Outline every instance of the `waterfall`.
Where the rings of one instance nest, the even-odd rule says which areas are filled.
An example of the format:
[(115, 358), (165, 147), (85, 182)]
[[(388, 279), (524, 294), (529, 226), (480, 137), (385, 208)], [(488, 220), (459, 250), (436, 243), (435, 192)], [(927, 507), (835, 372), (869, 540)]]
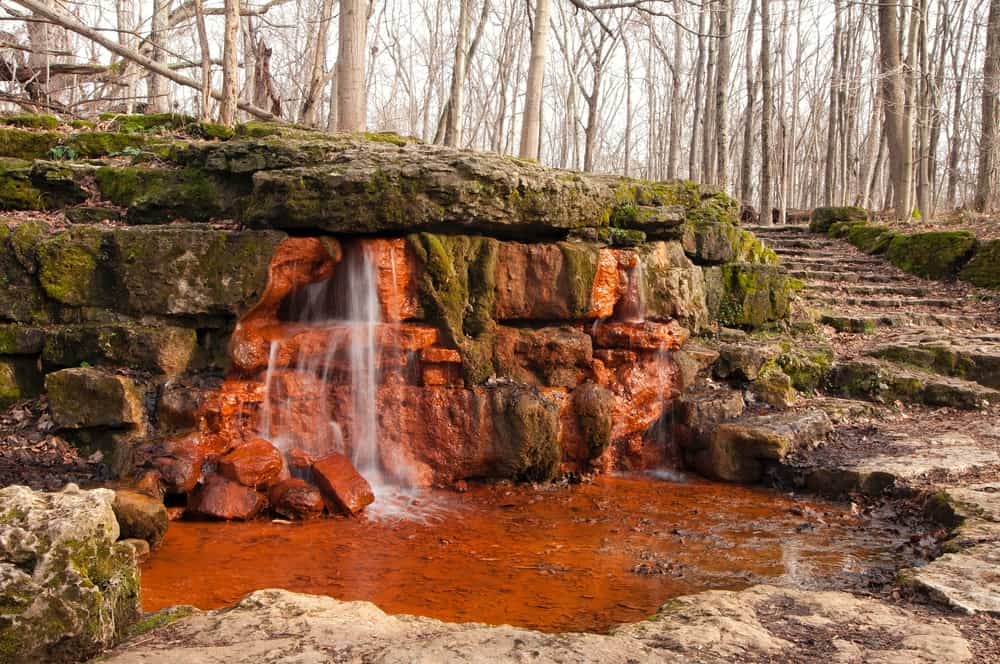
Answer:
[[(283, 306), (283, 321), (271, 342), (257, 432), (285, 453), (300, 449), (316, 459), (334, 452), (344, 453), (349, 450), (351, 459), (357, 469), (374, 487), (390, 485), (380, 462), (378, 412), (379, 386), (382, 382), (380, 329), (383, 325), (375, 258), (370, 248), (359, 242), (352, 245), (331, 279), (304, 287), (290, 296)], [(281, 351), (297, 343), (298, 347), (290, 364)], [(334, 393), (349, 387), (349, 398), (338, 400)]]

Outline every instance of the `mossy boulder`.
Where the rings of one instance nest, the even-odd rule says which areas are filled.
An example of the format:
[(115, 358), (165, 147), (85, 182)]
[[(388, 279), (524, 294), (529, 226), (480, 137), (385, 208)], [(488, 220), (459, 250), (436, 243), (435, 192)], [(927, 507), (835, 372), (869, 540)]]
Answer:
[(820, 207), (813, 210), (810, 220), (810, 231), (820, 233), (827, 233), (831, 226), (837, 222), (862, 223), (868, 221), (868, 213), (865, 209), (856, 207)]
[(544, 482), (554, 478), (562, 455), (559, 440), (560, 426), (558, 405), (534, 388), (515, 384), (498, 388), (491, 391), (491, 405), (493, 423), (500, 459), (498, 471), (499, 476), (530, 482)]
[(880, 254), (885, 252), (890, 244), (899, 234), (883, 226), (873, 226), (865, 224), (857, 224), (847, 230), (846, 239), (853, 245), (868, 254)]
[(786, 343), (781, 353), (776, 360), (778, 365), (786, 375), (790, 378), (792, 386), (797, 390), (807, 395), (811, 395), (821, 388), (825, 383), (833, 365), (834, 354), (831, 348), (827, 346), (805, 345)]
[(0, 490), (0, 661), (55, 664), (82, 661), (112, 646), (139, 614), (140, 600), (138, 570), (132, 546), (117, 541), (120, 532), (112, 507), (114, 492), (104, 489), (84, 491), (70, 485), (60, 493), (40, 493), (22, 486), (10, 486)]
[(49, 157), (53, 149), (63, 141), (64, 135), (56, 132), (48, 131), (31, 131), (10, 127), (0, 127), (0, 157), (25, 160), (42, 159)]
[(614, 396), (611, 391), (594, 383), (588, 382), (578, 387), (573, 391), (572, 402), (573, 411), (576, 416), (579, 428), (591, 459), (595, 459), (601, 456), (610, 445), (613, 425), (612, 413)]
[(73, 429), (96, 427), (121, 427), (142, 423), (144, 415), (141, 391), (131, 379), (95, 368), (72, 368), (50, 373), (45, 377), (45, 388), (49, 398), (50, 409), (53, 421), (59, 427)]
[(126, 219), (130, 224), (155, 224), (180, 219), (201, 222), (217, 217), (234, 215), (239, 193), (227, 187), (222, 181), (195, 169), (176, 170), (155, 168), (105, 166), (98, 169), (95, 176), (101, 196), (115, 205), (127, 208)]
[(192, 116), (176, 113), (124, 114), (105, 113), (99, 117), (103, 121), (109, 122), (109, 130), (126, 133), (137, 132), (154, 133), (181, 129), (188, 125), (197, 122)]
[(0, 324), (0, 355), (36, 355), (41, 352), (45, 339), (45, 332), (42, 328), (16, 324)]
[(1000, 239), (995, 239), (981, 244), (976, 250), (972, 257), (961, 270), (958, 275), (961, 280), (983, 288), (1000, 289)]
[(107, 234), (100, 229), (88, 227), (77, 227), (65, 232), (39, 239), (35, 250), (38, 263), (38, 279), (47, 296), (55, 301), (69, 305), (109, 306), (116, 300), (114, 278), (107, 266), (108, 250), (106, 242)]
[(943, 279), (954, 277), (973, 254), (977, 244), (975, 236), (968, 231), (941, 231), (895, 236), (887, 246), (886, 255), (890, 262), (906, 272), (928, 279)]
[(0, 356), (0, 409), (5, 408), (19, 400), (37, 396), (43, 391), (43, 378), (35, 358), (14, 356)]
[(139, 539), (148, 542), (151, 548), (158, 546), (165, 535), (169, 525), (168, 514), (162, 501), (135, 491), (123, 489), (115, 490), (113, 506), (114, 513), (120, 529), (120, 535), (122, 539)]
[(496, 324), (492, 316), (496, 297), (496, 273), (499, 242), (490, 238), (467, 236), (449, 236), (420, 233), (408, 238), (423, 268), (419, 286), (424, 309), (442, 330), (447, 341), (459, 349), (465, 378), (470, 384), (481, 384), (494, 375), (493, 354)]
[(100, 206), (79, 206), (65, 209), (64, 212), (68, 221), (74, 224), (98, 224), (105, 221), (121, 221), (123, 214), (117, 209), (112, 207)]
[(800, 284), (788, 276), (782, 268), (776, 266), (741, 263), (734, 263), (705, 269), (706, 303), (711, 317), (725, 326), (757, 328), (769, 322), (777, 321), (787, 317), (791, 301)]
[(119, 324), (74, 324), (60, 326), (49, 331), (45, 339), (42, 357), (47, 367), (60, 368), (80, 366), (85, 364), (118, 366), (168, 375), (177, 375), (194, 367), (198, 352), (197, 335), (194, 329), (165, 325)]
[(43, 114), (33, 114), (24, 113), (2, 116), (0, 120), (3, 124), (22, 128), (43, 129), (53, 130), (58, 128), (60, 124), (60, 120), (54, 116)]

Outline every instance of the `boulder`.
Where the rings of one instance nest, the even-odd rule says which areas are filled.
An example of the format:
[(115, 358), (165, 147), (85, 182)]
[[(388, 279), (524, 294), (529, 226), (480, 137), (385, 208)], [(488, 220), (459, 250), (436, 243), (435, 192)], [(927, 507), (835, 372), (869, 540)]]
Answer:
[(673, 435), (682, 449), (693, 451), (701, 450), (708, 446), (711, 432), (720, 423), (732, 420), (743, 414), (745, 402), (741, 392), (713, 383), (705, 382), (680, 394), (674, 402), (673, 409)]
[(124, 489), (115, 490), (113, 509), (120, 528), (120, 535), (122, 539), (138, 539), (147, 541), (150, 547), (156, 547), (162, 540), (166, 533), (169, 521), (166, 509), (161, 500), (138, 492)]
[(207, 479), (206, 483), (197, 487), (190, 495), (185, 515), (211, 519), (240, 520), (253, 519), (267, 507), (267, 498), (252, 488), (236, 483), (218, 475), (212, 475)]
[(718, 349), (719, 356), (713, 368), (716, 377), (724, 379), (732, 379), (750, 381), (756, 380), (761, 372), (768, 363), (773, 363), (782, 351), (778, 345), (747, 342), (738, 343), (722, 343)]
[(356, 514), (374, 501), (374, 495), (368, 482), (358, 472), (345, 455), (333, 453), (315, 461), (312, 466), (313, 477), (333, 511), (337, 511), (349, 514)]
[(498, 449), (498, 476), (514, 478), (524, 481), (547, 481), (553, 479), (562, 455), (559, 443), (560, 425), (558, 405), (536, 389), (519, 385), (510, 385), (490, 392), (495, 443)]
[(494, 350), (494, 361), (498, 375), (529, 384), (569, 387), (577, 385), (593, 360), (591, 338), (580, 327), (572, 326), (546, 327), (536, 329), (498, 326), (496, 330), (496, 340)]
[(679, 242), (652, 242), (639, 247), (637, 251), (641, 267), (641, 288), (643, 316), (648, 319), (661, 320), (675, 319), (690, 330), (700, 330), (708, 323), (709, 313), (706, 304), (706, 284), (702, 269), (691, 262)]
[(144, 416), (141, 394), (137, 386), (129, 378), (93, 368), (74, 368), (61, 370), (47, 375), (45, 379), (45, 387), (49, 397), (49, 407), (54, 422), (57, 426), (65, 428), (105, 427), (122, 427), (142, 423)]
[(766, 323), (783, 319), (787, 316), (792, 298), (801, 283), (787, 276), (784, 270), (778, 266), (744, 263), (733, 263), (725, 265), (705, 268), (706, 302), (710, 317), (724, 325), (740, 327), (758, 328)]
[(592, 382), (588, 382), (576, 388), (572, 394), (572, 408), (577, 420), (577, 425), (586, 448), (589, 459), (596, 459), (602, 455), (612, 442), (614, 395), (611, 391)]
[(810, 231), (817, 233), (826, 233), (834, 223), (865, 223), (868, 219), (868, 212), (862, 208), (852, 207), (820, 207), (813, 210), (810, 220)]
[(272, 511), (279, 516), (294, 520), (305, 520), (320, 517), (324, 508), (324, 502), (321, 492), (314, 486), (299, 478), (289, 478), (276, 483), (269, 489), (269, 499)]
[(692, 460), (697, 471), (714, 479), (735, 482), (752, 483), (760, 481), (763, 475), (763, 462), (779, 461), (798, 446), (813, 443), (832, 431), (832, 425), (826, 413), (820, 410), (804, 410), (767, 415), (746, 417), (714, 426), (705, 441), (705, 448), (692, 455)]
[(889, 244), (886, 251), (886, 256), (890, 262), (906, 272), (928, 279), (940, 279), (953, 278), (972, 255), (977, 244), (975, 236), (969, 231), (939, 231), (895, 236)]
[(281, 453), (267, 440), (260, 438), (252, 438), (237, 447), (219, 458), (217, 469), (222, 476), (249, 487), (266, 487), (278, 480), (284, 469), (284, 463)]
[(959, 272), (959, 279), (983, 288), (1000, 289), (1000, 239), (995, 239), (980, 244), (972, 257)]
[(42, 233), (42, 226), (36, 223), (26, 222), (15, 226), (9, 223), (0, 225), (0, 287), (0, 318), (21, 323), (46, 323), (52, 318), (51, 309), (46, 301), (44, 292), (33, 273), (36, 268), (33, 258), (33, 248), (38, 236)]
[(0, 490), (0, 660), (7, 662), (42, 663), (76, 662), (94, 655), (111, 646), (140, 612), (138, 571), (132, 547), (117, 542), (120, 533), (113, 509), (114, 492), (104, 489), (83, 491), (69, 484), (61, 493), (39, 493), (22, 486), (10, 486)]

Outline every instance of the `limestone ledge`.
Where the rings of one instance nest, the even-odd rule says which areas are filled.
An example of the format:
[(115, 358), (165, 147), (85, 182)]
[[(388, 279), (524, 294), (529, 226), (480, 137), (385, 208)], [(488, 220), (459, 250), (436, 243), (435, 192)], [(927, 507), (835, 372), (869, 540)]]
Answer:
[[(368, 602), (341, 602), (331, 598), (273, 590), (255, 591), (232, 607), (180, 617), (166, 612), (163, 622), (169, 622), (114, 650), (101, 660), (109, 664), (188, 662), (195, 664), (223, 661), (240, 662), (329, 661), (427, 662), (602, 662), (731, 662), (737, 659), (774, 661), (790, 657), (831, 657), (837, 661), (894, 662), (971, 662), (972, 653), (958, 629), (941, 620), (924, 618), (874, 599), (858, 598), (840, 592), (815, 592), (756, 585), (744, 591), (710, 591), (671, 600), (647, 621), (618, 627), (608, 635), (583, 633), (547, 634), (515, 627), (444, 623), (428, 618), (388, 615)], [(815, 650), (805, 651), (790, 639), (807, 640)]]

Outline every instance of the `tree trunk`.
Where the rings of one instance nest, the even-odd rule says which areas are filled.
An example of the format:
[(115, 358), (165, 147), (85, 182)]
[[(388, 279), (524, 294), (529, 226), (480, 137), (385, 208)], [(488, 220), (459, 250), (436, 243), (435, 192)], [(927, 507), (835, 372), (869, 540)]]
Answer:
[(332, 21), (332, 16), (334, 0), (323, 0), (320, 19), (317, 29), (312, 52), (310, 75), (307, 89), (300, 111), (300, 121), (307, 126), (318, 126), (319, 118), (319, 108), (323, 96), (322, 92), (328, 79), (326, 69), (326, 61), (329, 27)]
[(229, 127), (235, 126), (238, 97), (238, 56), (237, 35), (239, 27), (239, 0), (225, 0), (224, 44), (223, 49), (223, 80), (222, 101), (220, 107), (220, 124)]
[(444, 135), (444, 144), (448, 146), (457, 147), (462, 139), (462, 116), (464, 105), (464, 98), (463, 94), (467, 63), (466, 59), (467, 55), (466, 46), (470, 26), (471, 14), (470, 0), (460, 0), (459, 21), (454, 54), (454, 63), (447, 112), (447, 118)]
[(726, 190), (729, 185), (729, 140), (728, 109), (727, 104), (729, 92), (729, 84), (731, 65), (731, 13), (730, 0), (719, 0), (719, 17), (717, 29), (719, 34), (718, 60), (715, 87), (716, 147), (717, 155), (715, 184)]
[(760, 208), (759, 212), (761, 225), (773, 225), (773, 220), (772, 212), (773, 208), (771, 180), (771, 153), (772, 149), (771, 130), (771, 115), (774, 106), (771, 79), (771, 71), (770, 0), (760, 0), (762, 32), (760, 64), (762, 93), (761, 132), (761, 154)]
[(210, 47), (204, 12), (203, 0), (195, 0), (195, 16), (201, 55), (201, 94), (199, 116), (201, 120), (206, 122), (211, 120), (211, 64)]
[[(152, 45), (152, 59), (161, 64), (164, 60), (164, 42), (168, 28), (170, 8), (170, 0), (153, 0), (150, 35), (150, 41)], [(152, 70), (147, 76), (147, 91), (148, 97), (147, 112), (154, 113), (164, 113), (169, 111), (169, 104), (167, 98), (167, 86), (161, 75)]]
[(751, 193), (751, 185), (754, 139), (754, 111), (757, 83), (754, 75), (755, 69), (753, 59), (753, 45), (755, 18), (757, 10), (757, 0), (750, 0), (750, 6), (747, 21), (747, 41), (745, 47), (746, 67), (747, 103), (745, 118), (740, 174), (740, 201), (749, 204)]
[(684, 42), (683, 37), (685, 33), (681, 24), (681, 0), (673, 0), (673, 9), (675, 17), (675, 22), (673, 35), (674, 39), (673, 64), (671, 71), (671, 98), (670, 103), (668, 157), (666, 171), (667, 178), (671, 180), (676, 179), (680, 150), (681, 128), (681, 71)]
[(701, 178), (703, 182), (710, 183), (716, 179), (714, 173), (716, 162), (714, 151), (716, 143), (712, 140), (716, 125), (715, 110), (715, 94), (716, 66), (718, 47), (716, 40), (718, 22), (717, 9), (715, 8), (716, 0), (708, 1), (710, 18), (709, 29), (712, 36), (708, 43), (708, 54), (705, 77), (705, 84), (704, 117), (701, 152), (702, 164), (702, 174)]
[(534, 22), (531, 38), (531, 51), (527, 79), (519, 155), (527, 159), (539, 159), (538, 148), (540, 137), (541, 108), (548, 32), (549, 28), (550, 0), (536, 0)]
[(1000, 114), (998, 107), (1000, 92), (1000, 0), (991, 0), (987, 29), (985, 62), (984, 63), (984, 83), (982, 97), (982, 114), (976, 192), (974, 203), (975, 209), (982, 212), (992, 210), (996, 204), (997, 195), (995, 185), (998, 165), (997, 152), (998, 121)]
[(366, 0), (341, 0), (339, 22), (339, 42), (337, 68), (338, 86), (338, 129), (342, 131), (355, 132), (364, 131), (366, 124), (365, 50), (366, 49), (367, 5)]
[[(689, 150), (689, 159), (688, 178), (694, 180), (704, 179), (698, 168), (699, 127), (704, 124), (702, 109), (702, 101), (703, 73), (705, 68), (706, 50), (706, 27), (709, 8), (707, 2), (702, 2), (699, 14), (697, 49), (697, 57), (694, 75), (694, 106), (692, 120), (692, 127)], [(707, 127), (701, 126), (701, 131), (707, 131)]]
[(833, 42), (833, 53), (831, 67), (829, 108), (825, 162), (824, 183), (824, 205), (833, 206), (835, 197), (835, 167), (837, 156), (836, 150), (837, 142), (836, 130), (838, 117), (838, 102), (840, 98), (839, 88), (841, 84), (841, 76), (840, 65), (841, 59), (842, 9), (840, 0), (835, 0), (835, 18)]
[(893, 195), (893, 208), (897, 219), (906, 220), (911, 217), (910, 193), (912, 186), (913, 161), (911, 139), (908, 128), (906, 101), (906, 91), (901, 53), (897, 4), (883, 3), (878, 6), (881, 89), (883, 100), (885, 134), (889, 153), (889, 166)]

